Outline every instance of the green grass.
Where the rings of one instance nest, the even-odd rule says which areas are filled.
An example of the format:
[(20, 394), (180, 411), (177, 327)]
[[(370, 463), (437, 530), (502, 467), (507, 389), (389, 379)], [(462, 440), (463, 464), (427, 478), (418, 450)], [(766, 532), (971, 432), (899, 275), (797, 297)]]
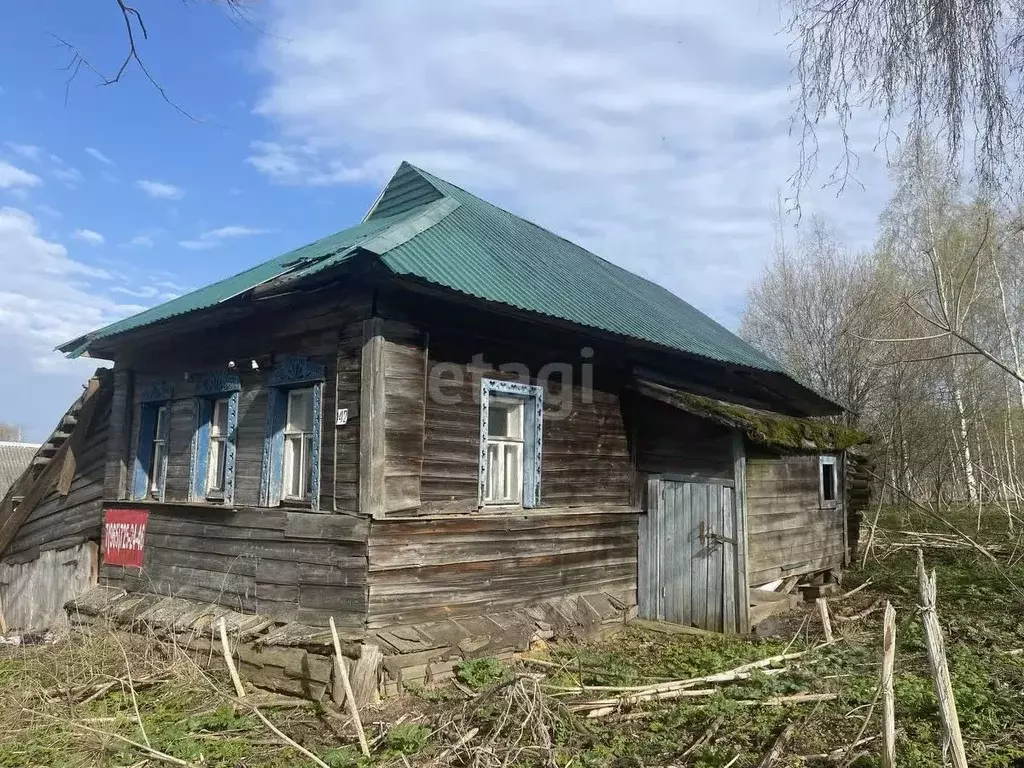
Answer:
[[(787, 724), (798, 723), (797, 734), (787, 750), (788, 765), (802, 764), (796, 758), (829, 753), (854, 741), (876, 693), (880, 657), (881, 610), (858, 622), (833, 622), (840, 641), (792, 662), (784, 675), (763, 675), (725, 685), (713, 697), (638, 704), (610, 718), (590, 719), (569, 713), (565, 705), (610, 694), (589, 691), (581, 696), (557, 688), (635, 685), (705, 675), (784, 652), (812, 649), (822, 641), (817, 614), (807, 605), (784, 619), (776, 637), (761, 639), (665, 634), (633, 627), (602, 641), (553, 644), (546, 658), (561, 666), (545, 670), (548, 735), (558, 767), (623, 768), (680, 764), (680, 755), (715, 722), (721, 722), (716, 737), (688, 758), (688, 766), (723, 767), (739, 754), (738, 768), (755, 766)], [(971, 550), (926, 551), (926, 563), (937, 572), (939, 617), (943, 627), (964, 740), (971, 767), (1022, 768), (1024, 756), (1024, 656), (1008, 653), (1024, 647), (1024, 603), (1006, 579), (1024, 586), (1024, 566), (999, 569)], [(124, 675), (121, 648), (98, 636), (58, 646), (7, 650), (0, 657), (0, 766), (7, 768), (129, 766), (144, 757), (138, 750), (107, 737), (74, 729), (69, 720), (143, 742), (130, 697), (118, 687), (88, 705), (72, 704), (52, 692), (68, 685)], [(507, 696), (514, 675), (541, 669), (483, 659), (461, 663), (455, 670), (463, 689), (450, 684), (419, 688), (363, 718), (401, 723), (369, 730), (376, 738), (371, 759), (362, 758), (349, 733), (342, 738), (317, 706), (266, 712), (275, 724), (335, 768), (371, 768), (429, 764), (471, 727), (479, 730), (471, 744), (496, 748), (529, 719), (529, 701)], [(252, 713), (236, 709), (202, 677), (183, 670), (169, 681), (138, 691), (138, 707), (146, 735), (154, 748), (198, 765), (255, 768), (305, 767), (312, 763), (278, 742)], [(934, 768), (942, 766), (942, 732), (917, 609), (916, 552), (899, 551), (846, 573), (844, 590), (872, 579), (871, 586), (849, 600), (832, 604), (834, 615), (852, 615), (880, 601), (890, 600), (897, 611), (896, 702), (898, 764)], [(143, 643), (127, 649), (135, 678), (167, 668), (165, 657)], [(803, 692), (837, 694), (835, 701), (779, 707), (748, 706), (740, 702)], [(509, 764), (518, 768), (548, 765), (546, 751), (524, 741)], [(917, 513), (889, 514), (884, 522), (891, 528), (942, 530)], [(978, 539), (1007, 544), (1002, 518), (994, 512)], [(853, 766), (881, 766), (876, 739)], [(974, 512), (967, 510), (956, 522), (974, 535)], [(878, 734), (880, 707), (876, 707), (864, 735)], [(213, 679), (220, 691), (231, 690), (225, 680)], [(438, 765), (463, 765), (454, 756)], [(804, 765), (828, 765), (810, 758)], [(56, 721), (31, 712), (50, 713)]]

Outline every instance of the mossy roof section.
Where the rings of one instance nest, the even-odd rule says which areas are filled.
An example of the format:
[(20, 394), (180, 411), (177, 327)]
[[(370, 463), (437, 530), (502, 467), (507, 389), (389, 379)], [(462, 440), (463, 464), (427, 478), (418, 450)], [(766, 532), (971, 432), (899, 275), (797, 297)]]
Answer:
[(796, 417), (763, 411), (698, 395), (644, 382), (641, 391), (656, 387), (660, 392), (658, 398), (694, 415), (743, 431), (752, 442), (774, 448), (805, 452), (839, 451), (870, 442), (868, 435), (852, 427), (811, 418)]

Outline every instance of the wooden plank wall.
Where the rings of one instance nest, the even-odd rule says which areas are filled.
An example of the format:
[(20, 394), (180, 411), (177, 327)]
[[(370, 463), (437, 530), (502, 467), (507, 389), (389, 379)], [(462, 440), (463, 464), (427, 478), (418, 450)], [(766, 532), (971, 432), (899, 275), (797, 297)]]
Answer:
[(372, 521), (368, 547), (369, 565), (368, 628), (488, 614), (525, 607), (542, 600), (581, 593), (621, 591), (636, 598), (637, 513), (616, 508), (589, 512), (567, 509), (517, 514), (495, 514), (424, 519), (388, 519)]
[(752, 452), (747, 461), (749, 584), (755, 586), (783, 577), (842, 567), (844, 559), (844, 516), (842, 502), (835, 509), (820, 509), (819, 504), (819, 461), (817, 456), (790, 455), (783, 456)]
[[(420, 487), (421, 513), (470, 510), (476, 507), (478, 491), (480, 411), (480, 376), (521, 380), (515, 373), (502, 372), (501, 353), (508, 354), (507, 361), (517, 360), (514, 352), (507, 351), (508, 341), (497, 347), (475, 346), (471, 338), (431, 330), (427, 362), (422, 463)], [(545, 385), (545, 399), (541, 470), (541, 507), (630, 504), (633, 474), (628, 437), (616, 387), (598, 385), (585, 395), (579, 368), (574, 371), (571, 401), (563, 397), (563, 385), (557, 376), (541, 381), (534, 377), (529, 382)], [(487, 349), (490, 368), (482, 370), (472, 366), (473, 350)], [(534, 375), (547, 363), (559, 361), (553, 352), (551, 358), (526, 364)]]
[(361, 627), (365, 620), (368, 521), (352, 515), (330, 515), (262, 509), (216, 510), (191, 506), (132, 505), (149, 510), (143, 570), (102, 565), (99, 582), (139, 592), (217, 603), (245, 613), (266, 613), (279, 620), (326, 625), (330, 615), (343, 626)]
[(650, 398), (635, 396), (628, 401), (628, 414), (636, 435), (637, 468), (639, 472), (655, 474), (682, 474), (698, 478), (734, 480), (734, 458), (731, 431), (722, 426), (697, 417)]
[[(325, 366), (320, 482), (320, 510), (358, 513), (358, 470), (359, 452), (358, 421), (361, 321), (369, 311), (369, 300), (361, 297), (343, 305), (333, 302), (296, 306), (268, 304), (255, 319), (227, 326), (201, 343), (185, 336), (168, 350), (155, 349), (132, 361), (135, 373), (131, 396), (132, 423), (123, 496), (128, 496), (138, 441), (138, 410), (141, 393), (156, 381), (164, 381), (173, 388), (165, 502), (188, 501), (192, 438), (195, 421), (194, 381), (200, 374), (226, 369), (227, 361), (235, 359), (242, 388), (239, 400), (239, 424), (236, 448), (235, 504), (247, 507), (258, 504), (263, 443), (266, 427), (267, 396), (264, 383), (269, 371), (251, 371), (248, 360), (273, 354), (279, 358), (298, 354)], [(336, 426), (336, 408), (349, 408), (349, 423)]]
[(62, 497), (55, 485), (32, 510), (5, 551), (3, 561), (10, 564), (26, 562), (37, 558), (43, 551), (73, 547), (88, 541), (99, 541), (102, 522), (101, 502), (104, 492), (104, 479), (107, 462), (107, 447), (112, 397), (105, 397), (101, 408), (93, 417), (90, 430), (77, 457), (76, 470), (67, 497)]
[(420, 505), (420, 479), (423, 465), (424, 447), (426, 384), (426, 334), (412, 326), (394, 321), (385, 321), (383, 325), (384, 345), (384, 385), (385, 407), (384, 452), (384, 512), (391, 513), (417, 509)]

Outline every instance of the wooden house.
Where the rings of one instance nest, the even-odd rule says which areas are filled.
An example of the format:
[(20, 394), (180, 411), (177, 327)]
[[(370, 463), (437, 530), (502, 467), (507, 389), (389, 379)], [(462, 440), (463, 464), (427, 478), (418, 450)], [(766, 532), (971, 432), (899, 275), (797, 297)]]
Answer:
[[(557, 633), (582, 633), (637, 615), (733, 633), (749, 629), (748, 588), (777, 578), (838, 570), (849, 558), (848, 450), (861, 436), (815, 419), (841, 410), (788, 375), (781, 366), (669, 292), (418, 168), (403, 163), (359, 224), (232, 277), (83, 336), (61, 347), (67, 354), (115, 361), (112, 370), (100, 370), (47, 444), (48, 457), (20, 480), (0, 506), (0, 569), (59, 569), (87, 573), (105, 590), (78, 599), (76, 610), (135, 617), (176, 606), (170, 624), (217, 609), (266, 618), (266, 626), (322, 627), (332, 615), (353, 641), (381, 648), (390, 677), (437, 675), (468, 654), (502, 652)], [(83, 580), (32, 577), (55, 592), (47, 607), (81, 592)], [(39, 599), (8, 576), (0, 591), (6, 605)]]

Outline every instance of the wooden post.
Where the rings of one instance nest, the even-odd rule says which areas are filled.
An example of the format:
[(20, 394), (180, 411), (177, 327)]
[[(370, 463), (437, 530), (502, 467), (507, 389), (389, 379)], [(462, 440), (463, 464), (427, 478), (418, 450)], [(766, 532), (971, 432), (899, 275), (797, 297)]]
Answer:
[(895, 744), (894, 683), (893, 679), (896, 638), (895, 611), (891, 604), (887, 601), (885, 606), (883, 628), (883, 657), (881, 677), (883, 704), (883, 723), (882, 738), (883, 746), (882, 755), (884, 768), (895, 768)]
[(743, 433), (736, 429), (732, 436), (732, 442), (734, 466), (734, 501), (736, 520), (734, 535), (736, 539), (736, 556), (739, 630), (740, 634), (750, 633), (750, 606), (748, 577), (747, 494), (747, 465)]
[(228, 639), (225, 620), (223, 616), (219, 619), (219, 631), (223, 654), (238, 698), (244, 698), (246, 694), (245, 690), (235, 666)]
[(364, 756), (369, 757), (370, 753), (353, 692), (351, 686), (341, 650), (340, 641), (333, 616), (330, 616), (329, 622), (332, 635), (336, 659), (335, 670), (341, 677), (349, 712), (357, 732), (361, 750)]
[(359, 435), (360, 441), (359, 482), (359, 508), (361, 513), (373, 517), (383, 517), (385, 501), (385, 385), (383, 319), (372, 318), (364, 321), (360, 377)]
[(826, 598), (816, 598), (816, 603), (823, 627), (826, 643), (830, 643), (834, 642), (834, 638)]
[(959, 724), (956, 705), (947, 663), (943, 637), (936, 610), (936, 581), (934, 569), (929, 576), (925, 569), (922, 549), (918, 549), (918, 559), (917, 568), (921, 606), (922, 623), (924, 628), (925, 642), (938, 701), (940, 714), (946, 742), (945, 747), (954, 768), (967, 768), (966, 756)]

